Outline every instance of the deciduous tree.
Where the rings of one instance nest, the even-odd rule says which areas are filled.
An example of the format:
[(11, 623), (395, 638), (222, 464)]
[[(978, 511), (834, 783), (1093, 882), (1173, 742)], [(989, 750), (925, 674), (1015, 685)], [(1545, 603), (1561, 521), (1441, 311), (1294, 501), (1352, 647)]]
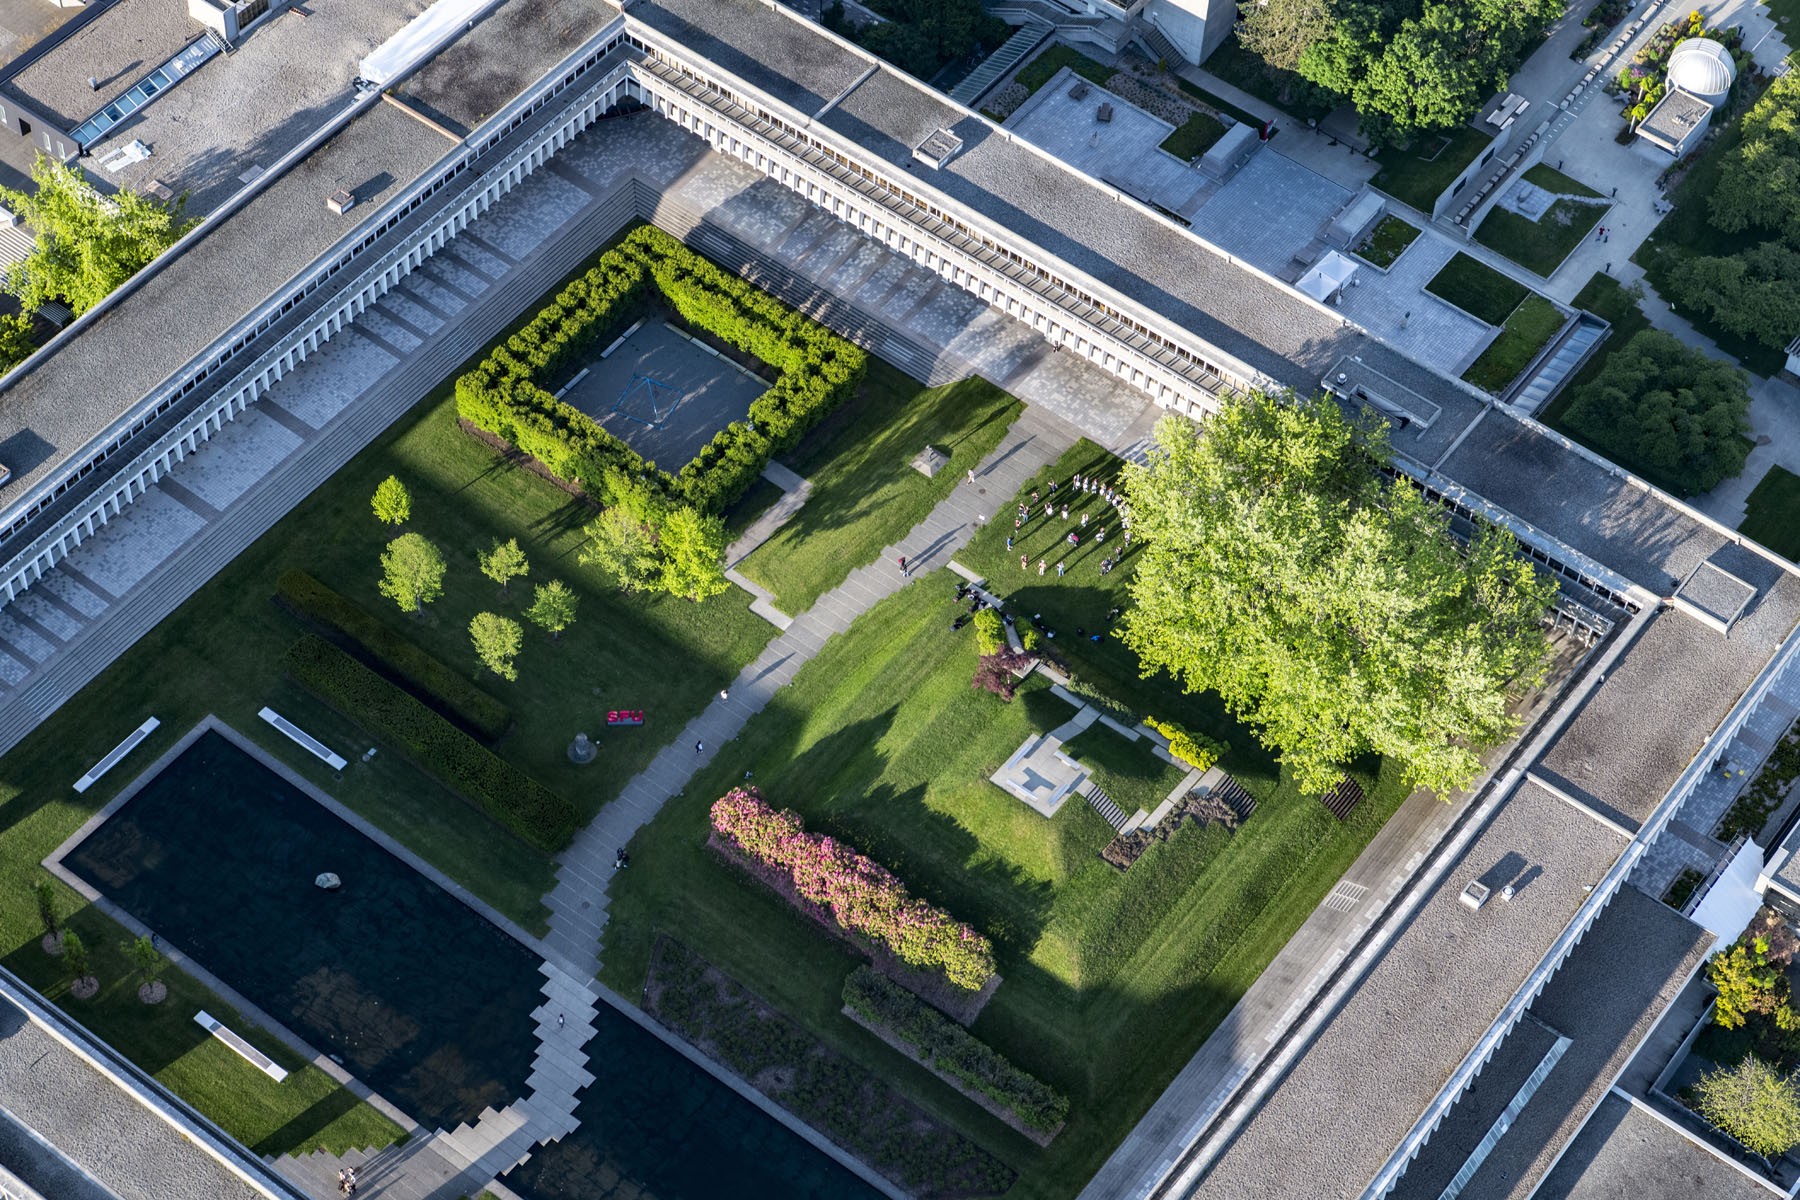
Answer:
[(7, 274), (6, 287), (28, 313), (49, 300), (63, 300), (77, 315), (84, 313), (175, 242), (195, 223), (183, 214), (185, 198), (168, 205), (127, 190), (106, 197), (94, 189), (79, 169), (39, 154), (32, 171), (33, 189), (24, 192), (0, 187), (0, 203), (21, 217), (36, 235), (34, 250)]
[(1777, 1158), (1800, 1142), (1800, 1091), (1792, 1076), (1785, 1075), (1752, 1054), (1733, 1067), (1722, 1067), (1703, 1076), (1695, 1086), (1696, 1106), (1703, 1117), (1753, 1151), (1770, 1159)]
[(622, 590), (629, 592), (652, 587), (659, 579), (660, 567), (656, 530), (626, 506), (615, 505), (606, 509), (582, 529), (586, 540), (577, 555), (581, 565), (596, 565), (614, 579)]
[(527, 557), (519, 546), (516, 537), (503, 543), (495, 541), (489, 552), (479, 555), (480, 568), (485, 575), (499, 585), (503, 593), (508, 592), (510, 580), (527, 575), (529, 568)]
[(698, 602), (725, 591), (729, 585), (724, 576), (724, 558), (727, 542), (723, 521), (720, 517), (703, 515), (684, 504), (670, 510), (661, 529), (662, 571), (662, 588), (671, 594)]
[(382, 555), (383, 578), (379, 586), (380, 592), (396, 602), (404, 611), (421, 613), (424, 605), (442, 596), (445, 562), (436, 545), (417, 533), (407, 533), (392, 540)]
[(1768, 943), (1760, 938), (1742, 939), (1714, 955), (1707, 965), (1707, 977), (1718, 993), (1714, 1020), (1721, 1028), (1734, 1029), (1741, 1027), (1751, 1015), (1772, 1013), (1784, 1002), (1788, 990), (1786, 976), (1779, 966), (1768, 960)]
[(1247, 0), (1239, 5), (1238, 39), (1244, 47), (1260, 57), (1270, 66), (1283, 71), (1299, 70), (1302, 57), (1309, 49), (1333, 33), (1335, 23), (1330, 3), (1326, 0)]
[(577, 594), (560, 580), (553, 580), (536, 586), (533, 602), (525, 614), (527, 618), (557, 639), (564, 630), (574, 623), (578, 602)]
[(1574, 391), (1564, 418), (1568, 425), (1605, 452), (1650, 475), (1681, 495), (1706, 492), (1743, 469), (1750, 447), (1748, 378), (1741, 369), (1686, 346), (1664, 330), (1643, 330), (1610, 355), (1594, 379)]
[(384, 523), (398, 526), (403, 525), (410, 519), (411, 511), (410, 493), (403, 483), (394, 475), (390, 475), (377, 486), (371, 501), (373, 512), (377, 519)]
[(517, 679), (516, 659), (522, 647), (523, 639), (522, 629), (518, 622), (491, 612), (481, 612), (472, 619), (469, 630), (474, 648), (483, 665), (498, 676), (510, 682)]
[(1414, 784), (1444, 795), (1469, 784), (1480, 771), (1479, 752), (1513, 736), (1518, 722), (1506, 709), (1509, 693), (1542, 679), (1548, 654), (1541, 621), (1556, 589), (1522, 557), (1509, 534), (1484, 527), (1464, 552), (1450, 536), (1447, 514), (1408, 485), (1389, 482), (1379, 470), (1389, 459), (1385, 426), (1352, 425), (1333, 401), (1256, 393), (1230, 400), (1204, 426), (1165, 417), (1149, 464), (1126, 471), (1133, 530), (1144, 544), (1122, 633), (1146, 670), (1167, 669), (1191, 690), (1212, 689), (1277, 752), (1309, 793), (1328, 791), (1351, 759), (1373, 751), (1398, 761)]

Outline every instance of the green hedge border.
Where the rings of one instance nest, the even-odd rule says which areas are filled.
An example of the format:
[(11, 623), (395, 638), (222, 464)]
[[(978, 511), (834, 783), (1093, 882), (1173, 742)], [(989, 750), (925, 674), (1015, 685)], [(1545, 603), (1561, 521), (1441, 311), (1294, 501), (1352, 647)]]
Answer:
[(1067, 1120), (1069, 1105), (1067, 1098), (1028, 1073), (905, 988), (864, 965), (856, 968), (846, 979), (842, 994), (844, 1006), (874, 1029), (889, 1033), (915, 1051), (920, 1062), (939, 1076), (1014, 1116), (1040, 1144), (1047, 1143)]
[[(455, 381), (458, 415), (470, 425), (498, 437), (601, 502), (613, 504), (608, 478), (643, 479), (668, 499), (687, 503), (705, 514), (717, 514), (747, 491), (773, 456), (789, 448), (855, 391), (867, 370), (866, 352), (716, 265), (662, 231), (646, 224), (634, 230), (488, 357)], [(749, 407), (748, 421), (733, 421), (673, 476), (646, 460), (580, 410), (556, 399), (543, 384), (591, 347), (621, 331), (649, 305), (652, 288), (685, 321), (779, 371), (777, 381)]]
[(422, 769), (474, 803), (496, 821), (532, 845), (553, 854), (570, 844), (579, 823), (571, 802), (535, 781), (400, 687), (392, 683), (342, 649), (315, 635), (305, 635), (291, 646), (284, 657), (284, 669), (298, 683), (375, 734), (395, 744)]
[(510, 726), (513, 716), (509, 707), (403, 635), (396, 632), (356, 602), (329, 587), (305, 571), (289, 569), (278, 577), (275, 599), (296, 616), (320, 629), (333, 641), (452, 721), (486, 741), (498, 740)]

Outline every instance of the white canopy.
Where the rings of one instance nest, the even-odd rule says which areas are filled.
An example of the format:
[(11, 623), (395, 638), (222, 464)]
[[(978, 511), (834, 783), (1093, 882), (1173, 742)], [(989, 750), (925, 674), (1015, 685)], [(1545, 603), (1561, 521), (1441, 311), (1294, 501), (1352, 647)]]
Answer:
[(1329, 252), (1310, 268), (1298, 282), (1297, 287), (1304, 293), (1321, 302), (1327, 302), (1332, 295), (1351, 282), (1358, 269), (1352, 260), (1335, 250)]
[(360, 78), (382, 88), (402, 77), (428, 58), (494, 4), (497, 0), (438, 0), (361, 61)]

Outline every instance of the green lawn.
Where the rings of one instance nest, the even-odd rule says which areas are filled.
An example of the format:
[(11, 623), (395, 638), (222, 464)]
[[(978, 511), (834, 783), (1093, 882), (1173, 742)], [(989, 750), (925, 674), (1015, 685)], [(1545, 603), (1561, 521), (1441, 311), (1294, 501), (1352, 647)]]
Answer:
[(739, 536), (783, 496), (782, 489), (760, 476), (738, 501), (729, 506), (724, 513), (728, 539), (734, 540)]
[[(1243, 47), (1234, 33), (1206, 58), (1204, 66), (1209, 73), (1302, 121), (1321, 118), (1331, 111), (1331, 105), (1310, 98), (1318, 92), (1295, 74), (1270, 67), (1261, 57)], [(1293, 98), (1303, 95), (1308, 99)], [(1290, 98), (1284, 99), (1284, 90)]]
[(1174, 156), (1185, 161), (1199, 157), (1223, 136), (1226, 130), (1224, 125), (1211, 115), (1195, 112), (1160, 144), (1160, 148)]
[[(1539, 220), (1534, 221), (1516, 213), (1493, 206), (1476, 231), (1475, 240), (1539, 275), (1548, 278), (1567, 257), (1600, 222), (1608, 208), (1559, 197)], [(1541, 163), (1525, 173), (1526, 180), (1561, 196), (1598, 197), (1598, 192)]]
[(1019, 70), (1013, 80), (1026, 87), (1029, 94), (1033, 94), (1050, 80), (1062, 67), (1070, 67), (1074, 73), (1102, 86), (1116, 72), (1116, 68), (1104, 65), (1062, 43), (1053, 43)]
[(1501, 326), (1531, 292), (1528, 288), (1466, 254), (1458, 252), (1426, 286), (1426, 290), (1491, 325)]
[(1353, 253), (1377, 267), (1385, 269), (1391, 266), (1400, 256), (1420, 235), (1420, 229), (1399, 217), (1390, 215), (1384, 218), (1366, 238), (1354, 248)]
[(1746, 515), (1738, 530), (1770, 549), (1792, 560), (1800, 561), (1800, 477), (1776, 464), (1762, 479), (1748, 497)]
[(1130, 816), (1138, 809), (1152, 813), (1187, 776), (1188, 769), (1165, 761), (1155, 754), (1148, 739), (1128, 740), (1097, 720), (1086, 730), (1064, 744), (1064, 752), (1090, 770), (1096, 783)]
[[(477, 670), (465, 631), (471, 614), (487, 607), (517, 616), (529, 597), (529, 580), (504, 599), (478, 571), (474, 556), (496, 538), (517, 536), (532, 560), (532, 580), (563, 578), (580, 595), (580, 618), (558, 646), (529, 632), (516, 685), (489, 677), (485, 684), (512, 706), (518, 721), (495, 748), (574, 800), (584, 817), (598, 810), (773, 633), (736, 590), (703, 604), (622, 595), (599, 573), (574, 562), (587, 512), (562, 492), (459, 431), (447, 381), (0, 760), (0, 953), (11, 968), (260, 1154), (387, 1144), (399, 1130), (348, 1092), (239, 1018), (231, 1006), (184, 975), (170, 973), (171, 999), (153, 1010), (139, 1005), (118, 945), (125, 931), (65, 890), (63, 906), (92, 949), (105, 991), (91, 1004), (67, 999), (57, 964), (37, 948), (38, 925), (30, 887), (41, 860), (206, 714), (218, 716), (529, 930), (547, 927), (540, 897), (553, 883), (553, 863), (386, 749), (370, 764), (359, 760), (368, 735), (282, 678), (278, 661), (302, 627), (269, 601), (280, 571), (299, 566), (346, 593), (461, 670)], [(376, 592), (379, 552), (388, 535), (369, 512), (375, 483), (392, 472), (413, 491), (413, 530), (437, 542), (448, 560), (447, 594), (420, 619), (408, 618)], [(277, 1086), (191, 1022), (202, 1006), (232, 1024), (296, 1074)], [(264, 704), (279, 710), (353, 761), (342, 779), (255, 717)], [(70, 791), (71, 782), (152, 712), (163, 724), (127, 761), (81, 797)], [(600, 742), (600, 762), (582, 769), (567, 763), (566, 745), (582, 729)], [(604, 730), (607, 707), (644, 708), (651, 723), (636, 730)]]
[(1260, 129), (1264, 123), (1263, 119), (1211, 92), (1194, 84), (1182, 77), (1176, 76), (1174, 81), (1180, 90), (1216, 111), (1230, 116), (1239, 122)]
[(1464, 126), (1448, 132), (1420, 135), (1417, 145), (1405, 150), (1390, 148), (1381, 153), (1382, 168), (1373, 180), (1375, 187), (1429, 215), (1440, 194), (1456, 181), (1460, 173), (1490, 145), (1492, 139), (1473, 128)]
[[(1000, 441), (1022, 407), (1014, 398), (985, 380), (974, 378), (930, 389), (879, 359), (871, 359), (868, 377), (858, 396), (813, 431), (783, 462), (813, 483), (813, 491), (800, 511), (739, 565), (744, 574), (773, 593), (778, 609), (797, 616), (858, 567), (870, 562), (928, 515)], [(948, 453), (951, 461), (931, 479), (911, 467), (910, 462), (928, 444)]]
[[(953, 574), (929, 574), (869, 612), (823, 650), (632, 844), (634, 869), (614, 887), (601, 977), (624, 995), (640, 994), (653, 939), (668, 931), (851, 1056), (889, 1077), (924, 1106), (956, 1123), (1022, 1172), (1013, 1197), (1072, 1197), (1325, 894), (1398, 803), (1402, 789), (1387, 771), (1366, 780), (1374, 798), (1342, 825), (1285, 781), (1253, 780), (1264, 803), (1237, 834), (1190, 825), (1121, 874), (1097, 857), (1112, 832), (1084, 803), (1070, 802), (1047, 821), (986, 779), (1025, 737), (1066, 721), (1072, 710), (1034, 676), (1009, 705), (969, 684), (976, 657), (970, 631), (951, 633)], [(1042, 1151), (841, 1017), (839, 990), (856, 957), (780, 900), (717, 863), (703, 847), (709, 804), (748, 773), (776, 806), (795, 808), (811, 827), (840, 836), (898, 873), (915, 892), (994, 938), (1004, 982), (974, 1027), (976, 1035), (1072, 1097), (1069, 1126)]]
[(1533, 358), (1562, 328), (1565, 318), (1561, 310), (1544, 297), (1534, 294), (1527, 296), (1507, 319), (1501, 333), (1483, 352), (1462, 376), (1467, 381), (1497, 395), (1529, 365)]
[(1641, 310), (1637, 298), (1623, 287), (1610, 275), (1595, 273), (1575, 297), (1571, 306), (1590, 312), (1608, 321), (1611, 327), (1606, 338), (1577, 373), (1536, 417), (1541, 422), (1577, 440), (1586, 441), (1560, 422), (1575, 390), (1598, 376), (1612, 350), (1627, 343), (1638, 332), (1651, 327)]

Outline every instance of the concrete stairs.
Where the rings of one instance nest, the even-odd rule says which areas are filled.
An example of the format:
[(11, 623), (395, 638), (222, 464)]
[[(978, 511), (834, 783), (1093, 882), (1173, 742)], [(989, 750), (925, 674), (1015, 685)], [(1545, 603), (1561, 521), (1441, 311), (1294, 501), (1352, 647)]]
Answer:
[(1081, 786), (1079, 792), (1092, 808), (1118, 832), (1123, 831), (1129, 820), (1128, 816), (1116, 802), (1100, 787), (1090, 779)]
[(980, 97), (1015, 68), (1021, 61), (1054, 32), (1053, 24), (1032, 13), (1027, 13), (1019, 29), (949, 92), (951, 100), (972, 107)]
[(1139, 19), (1132, 26), (1132, 38), (1144, 46), (1150, 53), (1152, 59), (1171, 65), (1185, 63), (1186, 58), (1161, 31), (1148, 21)]

